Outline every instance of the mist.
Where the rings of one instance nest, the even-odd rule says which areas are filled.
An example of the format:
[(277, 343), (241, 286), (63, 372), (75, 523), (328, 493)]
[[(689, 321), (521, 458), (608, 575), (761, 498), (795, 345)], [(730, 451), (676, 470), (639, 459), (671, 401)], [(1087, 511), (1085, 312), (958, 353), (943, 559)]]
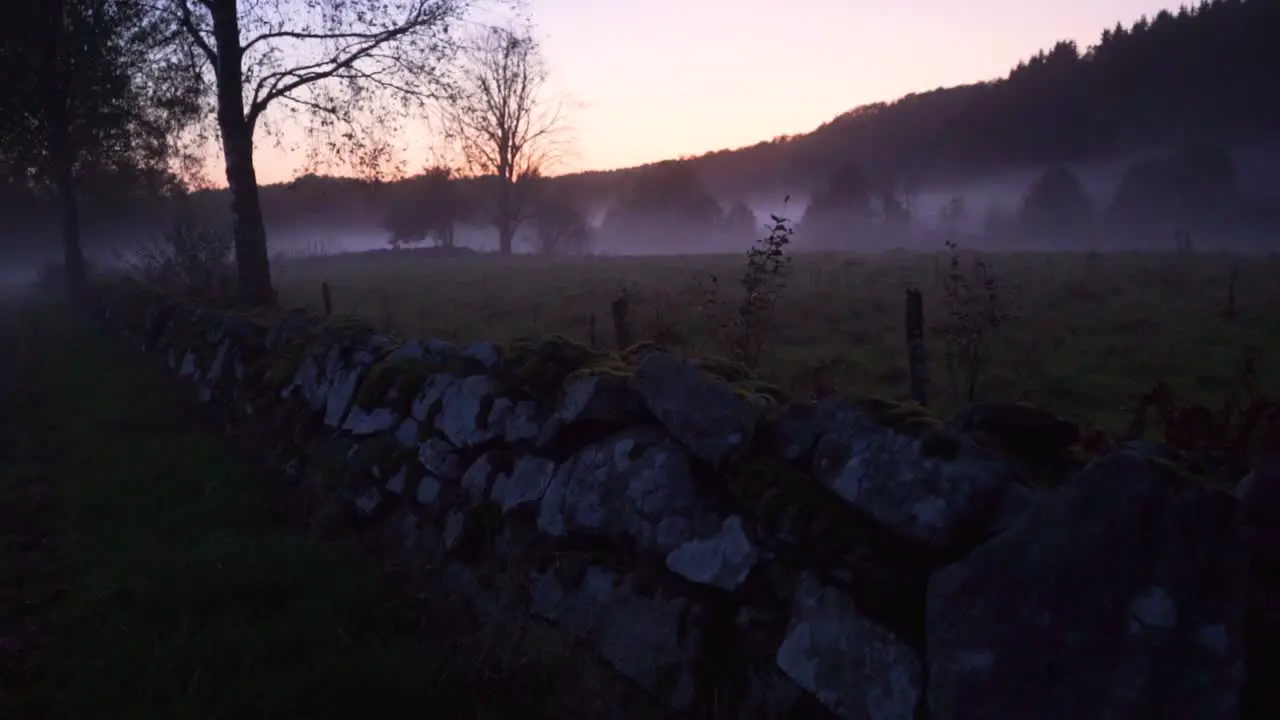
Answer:
[[(837, 231), (817, 232), (805, 218), (820, 177), (788, 192), (773, 188), (749, 191), (737, 196), (712, 191), (722, 211), (737, 202), (745, 205), (755, 225), (752, 232), (725, 233), (682, 220), (674, 213), (650, 212), (610, 226), (608, 216), (619, 200), (619, 192), (595, 193), (597, 199), (579, 204), (593, 236), (587, 252), (607, 256), (667, 256), (742, 253), (767, 234), (776, 215), (794, 229), (790, 252), (882, 252), (888, 250), (935, 252), (949, 239), (975, 250), (1098, 252), (1171, 249), (1176, 222), (1133, 229), (1102, 221), (1076, 237), (1040, 237), (1018, 231), (992, 232), (992, 218), (1011, 219), (1025, 201), (1029, 189), (1046, 170), (1046, 166), (1028, 166), (955, 182), (930, 184), (900, 194), (910, 219), (904, 226), (888, 229), (875, 222), (837, 223)], [(377, 194), (328, 192), (302, 200), (270, 185), (263, 190), (270, 252), (274, 260), (390, 250), (383, 202)], [(82, 236), (86, 256), (93, 269), (120, 269), (143, 248), (161, 243), (169, 218), (162, 210), (99, 219), (87, 212)], [(45, 266), (61, 261), (57, 217), (52, 209), (37, 207), (0, 238), (0, 284), (12, 288), (33, 282)], [(1280, 209), (1280, 140), (1265, 140), (1228, 147), (1239, 194)], [(1154, 146), (1116, 156), (1068, 164), (1092, 206), (1100, 212), (1112, 202), (1127, 170), (1137, 163), (1158, 159), (1171, 148)], [(1280, 249), (1280, 222), (1239, 223), (1196, 232), (1199, 249), (1236, 252), (1273, 252)], [(456, 226), (455, 251), (465, 253), (497, 253), (497, 231), (472, 219)], [(224, 191), (201, 196), (203, 223), (230, 231), (231, 219)], [(532, 222), (526, 222), (516, 234), (513, 251), (530, 255), (538, 250)], [(956, 198), (962, 198), (967, 213), (950, 226), (942, 227), (941, 215)], [(432, 247), (430, 241), (406, 247)], [(1280, 212), (1263, 218), (1280, 221)]]

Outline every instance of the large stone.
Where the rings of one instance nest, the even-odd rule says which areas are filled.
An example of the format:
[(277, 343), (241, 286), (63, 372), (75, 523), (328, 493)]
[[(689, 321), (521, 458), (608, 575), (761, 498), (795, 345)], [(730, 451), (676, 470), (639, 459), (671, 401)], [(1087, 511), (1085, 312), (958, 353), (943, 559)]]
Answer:
[(357, 436), (364, 436), (373, 435), (389, 431), (399, 423), (399, 417), (392, 409), (385, 407), (380, 407), (367, 410), (353, 404), (342, 426), (343, 430)]
[(552, 573), (535, 576), (531, 590), (531, 612), (565, 629), (592, 647), (615, 669), (677, 710), (689, 710), (696, 696), (694, 664), (701, 647), (702, 635), (688, 620), (692, 607), (687, 599), (638, 592), (634, 580), (599, 567), (588, 567), (578, 583), (566, 583)]
[(641, 547), (667, 553), (703, 532), (713, 533), (720, 529), (721, 519), (705, 512), (684, 450), (655, 429), (637, 427), (587, 447), (563, 464), (556, 473), (543, 497), (538, 522), (539, 530), (555, 537), (570, 532), (613, 538), (629, 537)]
[(556, 469), (555, 461), (534, 456), (525, 456), (516, 461), (510, 472), (499, 474), (494, 481), (490, 494), (491, 500), (500, 505), (504, 512), (526, 505), (534, 505), (541, 500), (551, 482)]
[(694, 582), (732, 590), (740, 586), (754, 567), (759, 557), (758, 550), (745, 531), (742, 519), (737, 516), (730, 516), (724, 520), (719, 531), (710, 537), (691, 540), (671, 551), (665, 560), (668, 569)]
[(644, 411), (644, 401), (631, 385), (628, 379), (622, 376), (609, 374), (595, 374), (572, 378), (565, 383), (552, 417), (564, 426), (577, 421), (604, 421), (614, 423), (626, 423), (638, 421)]
[(431, 473), (447, 479), (456, 479), (461, 476), (462, 469), (456, 449), (442, 438), (436, 436), (432, 436), (418, 444), (418, 458), (424, 468)]
[(788, 460), (801, 460), (813, 452), (818, 442), (823, 436), (832, 431), (870, 422), (867, 413), (852, 400), (836, 396), (831, 396), (816, 402), (790, 402), (782, 408), (766, 439), (768, 449)]
[(1280, 686), (1274, 678), (1275, 667), (1280, 667), (1280, 453), (1273, 453), (1259, 459), (1257, 466), (1237, 485), (1239, 530), (1246, 556), (1247, 578), (1246, 634), (1249, 674), (1246, 689), (1247, 717), (1261, 717), (1280, 708)]
[(445, 394), (454, 383), (458, 382), (458, 378), (446, 373), (437, 373), (430, 376), (416, 395), (411, 405), (411, 417), (420, 423), (427, 423), (436, 411), (438, 406)]
[(444, 392), (441, 401), (441, 409), (435, 420), (435, 425), (451, 443), (458, 447), (467, 447), (480, 444), (498, 437), (503, 428), (489, 426), (488, 421), (487, 406), (499, 390), (496, 382), (487, 376), (475, 375), (450, 384)]
[(339, 427), (352, 404), (364, 367), (354, 366), (341, 370), (330, 384), (325, 404), (324, 425), (335, 428)]
[(990, 511), (999, 500), (1003, 484), (1013, 479), (1007, 466), (974, 452), (963, 451), (957, 457), (934, 457), (929, 454), (922, 440), (867, 421), (860, 421), (823, 435), (815, 452), (813, 471), (815, 476), (858, 510), (904, 539), (924, 547), (941, 550), (954, 547), (965, 527)]
[(912, 720), (922, 694), (922, 664), (915, 651), (892, 634), (860, 614), (850, 598), (806, 575), (796, 593), (790, 627), (777, 653), (776, 664), (789, 677), (840, 717), (858, 720)]
[(1239, 560), (1232, 529), (1235, 501), (1230, 495), (1198, 486), (1181, 487), (1158, 462), (1132, 453), (1117, 453), (1096, 461), (1029, 512), (1025, 518), (960, 561), (935, 573), (929, 583), (927, 621), (929, 703), (933, 720), (1027, 718), (1238, 718), (1242, 670), (1238, 587), (1232, 572)]
[(487, 426), (501, 431), (503, 440), (507, 445), (537, 440), (542, 428), (539, 409), (536, 402), (529, 400), (515, 401), (505, 397), (499, 397), (494, 400), (487, 419)]
[(647, 355), (636, 370), (631, 385), (640, 394), (649, 410), (690, 453), (715, 467), (719, 467), (741, 456), (750, 445), (760, 412), (759, 406), (735, 392), (733, 386), (667, 353), (656, 352)]

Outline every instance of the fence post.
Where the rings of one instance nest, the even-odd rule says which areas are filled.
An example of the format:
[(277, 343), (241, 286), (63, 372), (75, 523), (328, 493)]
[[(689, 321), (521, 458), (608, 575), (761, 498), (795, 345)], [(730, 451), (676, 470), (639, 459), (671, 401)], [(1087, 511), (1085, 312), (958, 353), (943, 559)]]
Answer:
[(616, 343), (619, 351), (632, 346), (632, 337), (629, 319), (629, 307), (626, 295), (621, 295), (611, 302), (611, 311)]
[(908, 355), (908, 367), (909, 389), (911, 398), (922, 406), (927, 406), (927, 396), (928, 380), (924, 339), (924, 324), (922, 294), (918, 289), (910, 288), (906, 290), (906, 339)]

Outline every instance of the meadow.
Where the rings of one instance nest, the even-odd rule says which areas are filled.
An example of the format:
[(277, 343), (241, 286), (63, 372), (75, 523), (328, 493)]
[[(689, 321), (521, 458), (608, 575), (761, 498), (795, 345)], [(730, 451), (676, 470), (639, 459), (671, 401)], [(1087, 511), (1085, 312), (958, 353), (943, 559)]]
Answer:
[[(974, 281), (974, 262), (986, 263), (1004, 320), (981, 341), (985, 359), (975, 399), (1024, 401), (1050, 408), (1063, 416), (1116, 432), (1128, 423), (1135, 397), (1160, 381), (1169, 382), (1181, 402), (1199, 402), (1216, 409), (1237, 377), (1245, 351), (1260, 352), (1260, 382), (1265, 390), (1277, 389), (1267, 361), (1280, 355), (1280, 259), (1274, 255), (1241, 256), (1200, 253), (959, 253), (959, 273)], [(500, 342), (556, 334), (587, 342), (603, 346), (613, 345), (609, 305), (622, 292), (628, 294), (635, 339), (655, 338), (690, 355), (724, 355), (723, 313), (740, 302), (744, 255), (552, 258), (479, 256), (443, 258), (409, 250), (284, 259), (276, 261), (276, 281), (282, 305), (321, 309), (321, 282), (329, 285), (335, 314), (357, 314), (400, 336)], [(847, 394), (899, 397), (907, 394), (904, 291), (919, 287), (924, 298), (931, 404), (945, 412), (964, 404), (963, 380), (949, 374), (945, 357), (955, 300), (945, 291), (952, 255), (945, 249), (937, 253), (796, 254), (777, 304), (757, 374), (796, 396), (812, 393), (817, 380)], [(717, 278), (719, 308), (704, 307), (711, 277)], [(1234, 284), (1234, 305), (1227, 299)]]

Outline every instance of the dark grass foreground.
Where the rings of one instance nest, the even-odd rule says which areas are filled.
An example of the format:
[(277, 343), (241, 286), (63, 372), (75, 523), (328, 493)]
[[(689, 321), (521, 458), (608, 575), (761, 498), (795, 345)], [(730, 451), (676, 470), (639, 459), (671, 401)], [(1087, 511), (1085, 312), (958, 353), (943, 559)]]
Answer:
[(10, 320), (3, 337), (5, 405), (0, 438), (0, 518), (5, 540), (0, 546), (0, 679), (0, 716), (18, 718), (351, 718), (392, 712), (438, 717), (600, 717), (611, 714), (583, 659), (547, 650), (554, 660), (529, 655), (530, 632), (495, 662), (491, 637), (481, 645), (463, 623), (447, 617), (424, 617), (420, 605), (390, 599), (376, 566), (354, 549), (270, 528), (267, 485), (183, 413), (168, 379), (139, 364), (139, 356), (57, 310), (43, 309)]

